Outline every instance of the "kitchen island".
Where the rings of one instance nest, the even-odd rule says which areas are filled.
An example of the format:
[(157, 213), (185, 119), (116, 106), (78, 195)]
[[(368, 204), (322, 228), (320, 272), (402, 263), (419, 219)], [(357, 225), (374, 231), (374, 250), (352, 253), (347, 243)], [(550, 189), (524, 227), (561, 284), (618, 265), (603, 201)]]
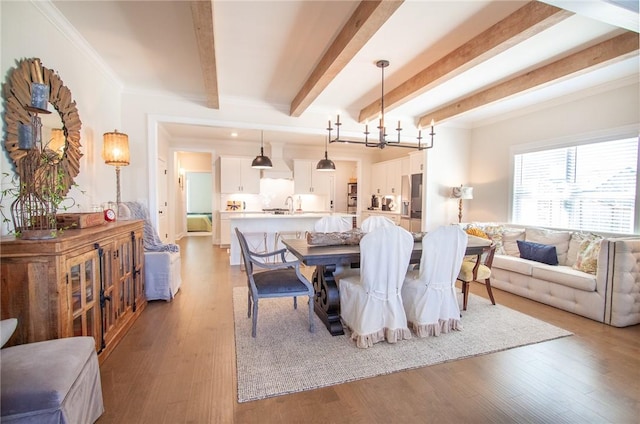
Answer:
[(241, 261), (240, 247), (235, 232), (235, 228), (246, 234), (248, 239), (253, 239), (256, 244), (266, 245), (268, 251), (274, 250), (276, 233), (297, 233), (300, 238), (304, 238), (307, 231), (313, 231), (315, 223), (322, 217), (331, 215), (355, 218), (357, 215), (340, 213), (320, 212), (312, 213), (275, 214), (267, 213), (240, 213), (229, 215), (231, 236), (230, 241), (230, 265), (240, 265)]

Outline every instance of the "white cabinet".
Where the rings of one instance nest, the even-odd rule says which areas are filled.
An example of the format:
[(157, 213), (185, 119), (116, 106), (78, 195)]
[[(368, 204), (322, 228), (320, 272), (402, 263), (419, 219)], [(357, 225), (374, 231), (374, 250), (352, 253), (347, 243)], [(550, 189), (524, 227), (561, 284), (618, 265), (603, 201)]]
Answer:
[(327, 172), (317, 171), (316, 168), (316, 162), (304, 160), (294, 160), (294, 194), (304, 194), (327, 195), (329, 194), (329, 176)]
[(385, 162), (386, 166), (386, 175), (385, 194), (395, 196), (400, 195), (401, 191), (401, 159), (397, 159)]
[(400, 159), (399, 159), (372, 164), (371, 171), (371, 194), (384, 196), (387, 195), (400, 195), (401, 186), (402, 164)]
[(252, 158), (230, 157), (220, 157), (220, 177), (221, 193), (225, 194), (238, 193), (259, 194), (260, 190), (260, 170), (251, 168)]
[(424, 161), (425, 151), (420, 151), (409, 154), (410, 168), (410, 174), (418, 174), (423, 173), (424, 169)]
[(222, 246), (226, 245), (230, 245), (231, 241), (231, 229), (230, 220), (227, 214), (220, 214), (220, 245)]
[(371, 171), (371, 194), (376, 195), (384, 195), (386, 175), (386, 168), (384, 162), (380, 162), (378, 163), (372, 164)]

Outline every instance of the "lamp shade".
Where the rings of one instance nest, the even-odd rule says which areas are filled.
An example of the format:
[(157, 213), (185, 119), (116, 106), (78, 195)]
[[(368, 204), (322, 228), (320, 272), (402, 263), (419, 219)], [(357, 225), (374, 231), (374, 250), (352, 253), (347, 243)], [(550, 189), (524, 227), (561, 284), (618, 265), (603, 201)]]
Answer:
[(126, 166), (130, 164), (130, 156), (128, 140), (128, 136), (124, 133), (120, 133), (115, 129), (114, 132), (105, 133), (103, 137), (103, 158), (106, 164), (116, 166)]
[(257, 156), (256, 157), (252, 162), (251, 167), (257, 169), (268, 169), (273, 167), (272, 163), (269, 157), (265, 156), (261, 148), (261, 154)]
[(452, 190), (452, 198), (462, 199), (466, 200), (469, 199), (473, 199), (473, 187), (469, 187), (462, 186), (458, 187), (453, 187)]
[(325, 158), (320, 160), (317, 164), (316, 169), (319, 171), (335, 171), (335, 166), (334, 162), (327, 158)]

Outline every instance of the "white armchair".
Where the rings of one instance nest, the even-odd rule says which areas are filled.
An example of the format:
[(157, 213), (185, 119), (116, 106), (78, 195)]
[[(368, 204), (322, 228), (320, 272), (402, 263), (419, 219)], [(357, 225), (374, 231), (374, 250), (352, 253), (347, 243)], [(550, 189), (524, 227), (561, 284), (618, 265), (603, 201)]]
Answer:
[(181, 287), (181, 259), (179, 246), (172, 244), (162, 244), (156, 230), (152, 225), (149, 216), (148, 207), (138, 202), (122, 202), (119, 208), (119, 219), (125, 220), (132, 219), (141, 219), (145, 220), (144, 229), (144, 250), (145, 294), (146, 300), (162, 300), (171, 301)]

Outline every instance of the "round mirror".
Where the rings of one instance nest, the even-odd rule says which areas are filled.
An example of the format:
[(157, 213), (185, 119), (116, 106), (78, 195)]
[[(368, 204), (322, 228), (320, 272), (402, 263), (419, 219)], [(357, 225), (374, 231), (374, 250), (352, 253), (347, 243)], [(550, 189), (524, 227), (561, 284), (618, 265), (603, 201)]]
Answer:
[(48, 104), (44, 98), (41, 108), (52, 107), (57, 113), (44, 114), (40, 115), (42, 123), (41, 137), (43, 154), (57, 167), (58, 181), (61, 188), (60, 195), (66, 195), (79, 172), (79, 162), (82, 155), (80, 151), (80, 135), (81, 123), (75, 101), (73, 101), (69, 88), (65, 86), (57, 73), (41, 65), (40, 60), (35, 58), (21, 60), (10, 74), (3, 88), (3, 95), (5, 102), (5, 147), (15, 166), (17, 174), (21, 174), (22, 160), (27, 156), (28, 150), (21, 149), (19, 143), (19, 134), (23, 127), (30, 125), (34, 109), (33, 105), (38, 93), (33, 91), (34, 84), (48, 87)]

